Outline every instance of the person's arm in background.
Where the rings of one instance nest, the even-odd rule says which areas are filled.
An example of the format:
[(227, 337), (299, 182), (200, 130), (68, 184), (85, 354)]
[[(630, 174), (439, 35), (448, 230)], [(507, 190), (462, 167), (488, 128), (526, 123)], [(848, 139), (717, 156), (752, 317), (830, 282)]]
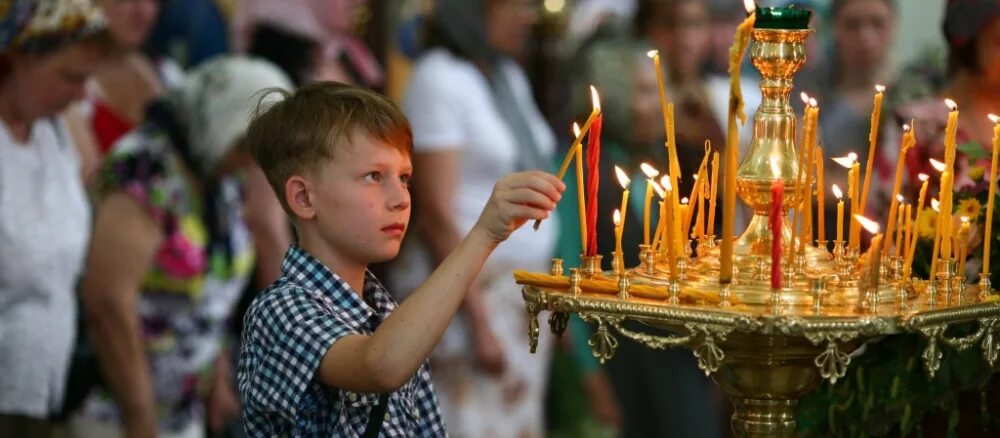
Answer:
[(63, 118), (78, 154), (81, 166), (81, 177), (85, 187), (89, 187), (93, 180), (99, 168), (101, 159), (97, 144), (97, 140), (87, 121), (80, 104), (76, 104), (67, 109), (63, 114)]
[(156, 250), (162, 242), (162, 232), (148, 212), (135, 200), (123, 192), (110, 194), (98, 207), (82, 288), (81, 297), (91, 338), (104, 376), (122, 413), (125, 433), (128, 438), (157, 436), (157, 422), (152, 379), (141, 336), (140, 321), (136, 310), (142, 281), (150, 268)]
[[(416, 224), (436, 268), (457, 247), (462, 237), (454, 221), (453, 200), (459, 183), (458, 179), (459, 165), (462, 153), (460, 149), (439, 150), (435, 149), (435, 153), (417, 153), (414, 158), (414, 168), (419, 176), (413, 178), (413, 193), (416, 216)], [(500, 344), (489, 325), (488, 312), (483, 303), (479, 288), (474, 281), (461, 306), (470, 325), (475, 357), (479, 367), (493, 375), (501, 375), (506, 367)]]

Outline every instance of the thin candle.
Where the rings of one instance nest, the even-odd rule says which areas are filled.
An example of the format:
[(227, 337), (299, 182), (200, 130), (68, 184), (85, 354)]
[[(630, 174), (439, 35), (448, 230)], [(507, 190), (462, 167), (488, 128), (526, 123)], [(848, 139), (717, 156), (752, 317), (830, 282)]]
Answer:
[(958, 275), (961, 282), (965, 283), (965, 266), (968, 249), (967, 247), (968, 243), (968, 235), (970, 227), (969, 219), (966, 215), (960, 217), (961, 224), (958, 233), (957, 242), (958, 240), (958, 256), (959, 260)]
[(587, 159), (587, 198), (586, 211), (587, 235), (588, 239), (585, 252), (587, 256), (596, 256), (598, 251), (596, 231), (597, 225), (598, 196), (600, 173), (600, 136), (603, 119), (600, 109), (600, 100), (595, 87), (591, 86), (592, 100), (593, 106), (598, 113), (590, 128), (588, 136)]
[(871, 245), (867, 254), (869, 255), (868, 266), (868, 279), (870, 287), (877, 293), (879, 278), (881, 245), (883, 237), (880, 231), (880, 227), (877, 222), (871, 220), (861, 215), (855, 215), (854, 220), (863, 226), (866, 230), (874, 235), (871, 241)]
[(832, 184), (832, 191), (837, 200), (836, 234), (836, 242), (843, 242), (843, 222), (844, 208), (843, 195), (841, 190), (836, 184)]
[(710, 237), (715, 235), (715, 221), (718, 187), (718, 176), (720, 155), (717, 150), (713, 155), (711, 166), (711, 178), (710, 197), (708, 218), (707, 233)]
[(804, 253), (804, 247), (812, 241), (812, 231), (813, 221), (812, 215), (813, 183), (812, 179), (813, 175), (812, 157), (816, 144), (819, 109), (815, 98), (810, 98), (807, 113), (808, 114), (807, 123), (811, 125), (810, 134), (807, 145), (806, 158), (805, 188), (804, 192), (805, 196), (805, 203), (803, 208), (804, 214), (804, 224), (802, 234), (800, 241), (800, 253)]
[[(902, 137), (900, 146), (890, 207), (887, 226), (886, 235), (891, 236), (893, 232), (898, 212), (899, 204), (897, 200), (902, 182), (902, 178), (905, 168), (905, 160), (907, 152), (912, 148), (915, 143), (915, 139), (909, 125), (904, 125), (903, 128), (904, 133)], [(884, 255), (888, 255), (889, 249), (889, 245), (885, 245)]]
[[(903, 251), (907, 251), (909, 247), (909, 243), (911, 239), (912, 229), (912, 210), (913, 204), (907, 204), (904, 212), (905, 216), (904, 228)], [(902, 256), (906, 256), (906, 252), (903, 252)]]
[(864, 181), (861, 196), (859, 209), (863, 216), (866, 207), (871, 180), (880, 123), (880, 117), (885, 88), (883, 85), (875, 85), (875, 89), (876, 93), (874, 97), (873, 111), (871, 116), (871, 120), (869, 138), (869, 151), (867, 159)]
[(756, 18), (754, 0), (743, 0), (749, 15), (738, 27), (734, 37), (734, 41), (729, 51), (730, 88), (724, 172), (725, 178), (723, 209), (722, 244), (720, 250), (720, 272), (719, 283), (724, 284), (731, 283), (733, 274), (733, 251), (736, 199), (736, 178), (739, 149), (739, 135), (737, 123), (737, 117), (745, 124), (746, 118), (743, 109), (742, 92), (740, 86), (740, 68)]
[(853, 220), (853, 215), (858, 214), (858, 189), (857, 176), (859, 168), (857, 161), (857, 154), (851, 153), (846, 156), (833, 158), (832, 160), (844, 167), (849, 169), (848, 176), (848, 191), (847, 195), (851, 202), (851, 214), (848, 227), (849, 230), (848, 243), (849, 248), (855, 248), (857, 244), (859, 232), (859, 224)]
[(952, 99), (945, 99), (945, 103), (950, 109), (945, 135), (945, 169), (941, 179), (941, 186), (939, 197), (941, 203), (938, 224), (941, 236), (941, 257), (946, 260), (951, 259), (951, 240), (953, 236), (951, 219), (953, 202), (953, 187), (955, 174), (954, 165), (956, 154), (956, 140), (958, 117), (959, 113), (957, 104)]
[(987, 118), (994, 123), (994, 128), (992, 142), (992, 156), (987, 206), (986, 215), (984, 219), (985, 224), (984, 235), (984, 246), (982, 260), (982, 273), (984, 276), (989, 274), (990, 264), (990, 250), (991, 242), (994, 238), (992, 232), (993, 212), (996, 193), (997, 183), (998, 152), (1000, 152), (1000, 117), (994, 114), (989, 114)]
[(824, 156), (822, 148), (817, 145), (815, 156), (815, 162), (817, 174), (817, 230), (817, 237), (819, 241), (826, 241), (825, 230), (825, 208), (824, 169), (823, 160)]
[[(901, 211), (896, 218), (896, 228), (893, 232), (886, 228), (885, 235), (889, 237), (889, 233), (894, 232), (896, 233), (896, 245), (894, 257), (899, 258), (899, 253), (903, 245), (903, 218), (905, 211)], [(898, 203), (898, 208), (906, 209), (906, 204), (903, 203), (903, 195), (896, 195)], [(884, 253), (888, 254), (889, 250), (883, 250)], [(889, 244), (884, 247), (888, 248)]]
[(665, 231), (667, 241), (665, 245), (667, 252), (667, 260), (671, 279), (676, 279), (676, 260), (677, 256), (676, 251), (676, 247), (673, 243), (675, 240), (675, 227), (673, 223), (673, 207), (670, 201), (672, 195), (673, 189), (668, 178), (663, 184), (665, 192), (665, 214), (666, 216)]
[(937, 222), (935, 237), (932, 248), (931, 268), (929, 275), (929, 279), (934, 279), (937, 269), (937, 262), (940, 249), (941, 236), (940, 231), (940, 202), (936, 199), (932, 198), (930, 203), (933, 211), (937, 212), (939, 221)]
[(654, 182), (652, 179), (659, 175), (659, 171), (654, 168), (650, 165), (646, 163), (641, 163), (640, 166), (641, 171), (647, 176), (646, 187), (644, 201), (644, 209), (643, 213), (644, 217), (643, 227), (644, 231), (644, 245), (650, 245), (650, 234), (651, 202), (653, 194), (653, 190), (652, 186)]
[(629, 189), (631, 181), (626, 172), (624, 172), (619, 166), (614, 166), (615, 173), (618, 181), (623, 189), (620, 212), (622, 216), (622, 220), (623, 228), (627, 217), (627, 210), (630, 191)]
[(624, 257), (622, 245), (622, 232), (623, 228), (622, 215), (621, 211), (616, 209), (613, 214), (613, 218), (615, 241), (615, 249), (617, 257), (617, 264), (614, 268), (616, 272), (623, 273), (624, 271)]
[(653, 61), (656, 74), (662, 115), (666, 138), (667, 140), (665, 144), (668, 154), (668, 173), (672, 180), (672, 184), (676, 184), (678, 178), (680, 178), (679, 162), (677, 156), (676, 145), (673, 141), (674, 126), (673, 105), (667, 102), (665, 82), (661, 59), (657, 50), (652, 50), (646, 53)]
[[(909, 248), (904, 265), (904, 279), (909, 279), (912, 270), (912, 266), (916, 245), (916, 233), (912, 233), (912, 226), (911, 224)], [(920, 173), (917, 178), (922, 182), (917, 204), (916, 213), (918, 216), (923, 209), (928, 188), (929, 176), (926, 174)]]
[(782, 246), (782, 230), (783, 202), (784, 192), (783, 183), (781, 178), (780, 165), (776, 157), (772, 157), (770, 161), (771, 168), (774, 179), (771, 185), (771, 202), (770, 207), (769, 222), (771, 233), (771, 262), (770, 281), (771, 289), (781, 289), (782, 285), (781, 268)]

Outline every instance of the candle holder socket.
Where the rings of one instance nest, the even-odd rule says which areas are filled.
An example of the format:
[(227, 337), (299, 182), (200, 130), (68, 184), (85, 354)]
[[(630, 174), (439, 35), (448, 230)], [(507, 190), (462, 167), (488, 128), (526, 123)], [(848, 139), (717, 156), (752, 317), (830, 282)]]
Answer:
[(651, 275), (655, 274), (655, 255), (652, 249), (651, 245), (639, 244), (640, 271), (648, 275)]
[(829, 253), (830, 251), (828, 244), (830, 242), (826, 240), (816, 240), (816, 246), (817, 248)]
[(818, 277), (809, 279), (809, 289), (813, 299), (813, 304), (812, 309), (814, 314), (818, 315), (821, 314), (822, 298), (826, 294), (828, 285), (827, 284), (827, 278), (823, 277)]
[(617, 285), (618, 287), (618, 295), (619, 299), (625, 301), (629, 300), (629, 295), (628, 291), (630, 286), (630, 280), (626, 272), (619, 273)]
[(579, 268), (570, 268), (569, 286), (570, 292), (573, 296), (578, 296), (582, 293), (580, 285), (581, 277)]
[(550, 274), (553, 276), (563, 276), (564, 270), (564, 260), (560, 258), (552, 258), (551, 263)]
[(984, 273), (980, 273), (980, 279), (978, 284), (979, 288), (979, 298), (982, 300), (986, 299), (988, 296), (992, 294), (992, 288), (989, 271)]
[(611, 258), (612, 269), (613, 273), (620, 276), (623, 272), (622, 265), (621, 256), (615, 251), (611, 251), (612, 260)]
[(599, 254), (592, 256), (581, 255), (581, 263), (580, 274), (582, 278), (587, 279), (594, 277), (602, 272), (601, 261), (603, 256)]

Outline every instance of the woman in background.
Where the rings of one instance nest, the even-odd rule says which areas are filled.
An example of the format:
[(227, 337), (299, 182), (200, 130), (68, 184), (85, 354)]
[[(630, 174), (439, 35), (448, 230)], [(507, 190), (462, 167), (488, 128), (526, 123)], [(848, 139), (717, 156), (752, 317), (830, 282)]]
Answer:
[[(508, 172), (532, 169), (549, 169), (554, 148), (554, 136), (534, 103), (528, 79), (513, 58), (522, 55), (538, 10), (535, 2), (520, 0), (438, 0), (434, 8), (426, 52), (417, 60), (403, 106), (413, 128), (415, 153), (413, 189), (416, 238), (408, 238), (390, 276), (396, 290), (412, 290), (449, 253), (473, 225), (496, 179)], [(536, 232), (524, 226), (489, 258), (463, 305), (462, 316), (454, 320), (431, 358), (442, 411), (453, 437), (543, 436), (546, 391), (551, 337), (540, 337), (537, 354), (528, 353), (527, 318), (517, 284), (510, 281), (513, 269), (546, 270), (555, 247), (559, 221), (552, 217)]]
[(61, 408), (76, 328), (76, 296), (74, 289), (82, 266), (90, 229), (90, 214), (81, 178), (81, 163), (66, 123), (58, 115), (72, 102), (83, 97), (84, 84), (110, 46), (101, 12), (87, 0), (37, 0), (8, 2), (0, 20), (0, 198), (0, 374), (0, 436), (47, 437), (52, 431), (47, 419)]

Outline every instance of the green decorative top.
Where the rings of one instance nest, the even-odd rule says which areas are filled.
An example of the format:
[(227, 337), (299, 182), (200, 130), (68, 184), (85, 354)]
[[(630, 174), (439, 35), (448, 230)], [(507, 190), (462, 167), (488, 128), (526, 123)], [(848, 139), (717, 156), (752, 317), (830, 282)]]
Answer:
[(793, 5), (786, 8), (768, 7), (758, 7), (756, 11), (755, 28), (760, 29), (780, 29), (797, 30), (808, 29), (812, 13), (811, 9), (797, 8)]

